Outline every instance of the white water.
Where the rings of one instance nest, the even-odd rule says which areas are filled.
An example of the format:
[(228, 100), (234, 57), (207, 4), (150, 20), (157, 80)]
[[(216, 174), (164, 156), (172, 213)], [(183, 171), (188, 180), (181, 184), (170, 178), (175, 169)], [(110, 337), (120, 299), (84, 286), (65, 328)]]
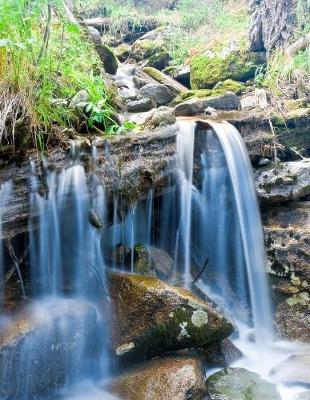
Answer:
[[(2, 221), (3, 217), (2, 213), (9, 201), (11, 192), (12, 190), (12, 184), (11, 182), (7, 182), (0, 186), (0, 307), (2, 306), (3, 296), (3, 289), (4, 289), (2, 284), (3, 280), (4, 266), (4, 256), (3, 251), (4, 253), (2, 238), (2, 226), (3, 222)], [(1, 307), (0, 309), (0, 315), (1, 313)]]
[(177, 168), (179, 191), (181, 206), (181, 210), (179, 230), (182, 234), (180, 238), (182, 243), (177, 245), (184, 247), (184, 277), (185, 285), (188, 289), (191, 281), (190, 260), (191, 238), (191, 224), (192, 204), (193, 182), (194, 143), (196, 123), (191, 122), (187, 124), (181, 123), (179, 125), (179, 132), (177, 136)]

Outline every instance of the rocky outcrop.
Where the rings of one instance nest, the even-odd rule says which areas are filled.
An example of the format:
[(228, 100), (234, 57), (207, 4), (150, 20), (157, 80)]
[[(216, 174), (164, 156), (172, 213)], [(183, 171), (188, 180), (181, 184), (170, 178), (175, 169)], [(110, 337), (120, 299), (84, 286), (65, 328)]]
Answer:
[(276, 204), (300, 199), (309, 195), (310, 193), (310, 159), (306, 159), (300, 161), (284, 163), (268, 166), (257, 171), (255, 177), (258, 195), (264, 204)]
[(201, 400), (205, 394), (204, 377), (200, 360), (194, 357), (186, 356), (172, 356), (155, 360), (143, 364), (138, 368), (134, 369), (115, 379), (109, 386), (112, 393), (118, 396), (118, 398), (125, 400), (146, 400), (150, 399), (163, 400), (171, 399), (176, 400), (182, 400), (186, 399), (197, 400)]
[(209, 97), (200, 99), (194, 98), (186, 101), (180, 104), (175, 107), (175, 112), (176, 116), (190, 116), (199, 114), (203, 114), (205, 110), (209, 107), (213, 108), (217, 110), (238, 110), (240, 107), (240, 101), (238, 97), (233, 93), (228, 92), (225, 94), (213, 97)]
[(297, 25), (297, 16), (298, 0), (280, 0), (276, 1), (270, 0), (250, 0), (250, 10), (252, 17), (252, 21), (250, 31), (250, 35), (251, 51), (265, 51), (269, 52), (276, 47), (282, 47), (286, 45), (296, 29)]
[(241, 368), (228, 368), (216, 373), (208, 378), (206, 384), (210, 400), (224, 399), (235, 400), (245, 400), (249, 399), (254, 400), (260, 400), (264, 399), (273, 400), (282, 400), (277, 390), (275, 385), (264, 380), (257, 374)]
[(23, 311), (17, 316), (9, 321), (7, 325), (1, 328), (0, 337), (0, 386), (1, 398), (22, 398), (25, 393), (32, 396), (57, 387), (73, 375), (78, 367), (80, 359), (85, 356), (86, 345), (95, 329), (98, 329), (97, 322), (97, 316), (95, 308), (89, 304), (74, 300), (43, 302)]
[(234, 329), (232, 323), (216, 311), (213, 307), (183, 288), (173, 287), (155, 278), (142, 276), (112, 273), (109, 278), (111, 303), (112, 327), (113, 332), (112, 337), (114, 351), (117, 356), (151, 356), (160, 354), (164, 352), (191, 347), (200, 347), (224, 339), (230, 335)]
[(131, 113), (145, 112), (149, 111), (157, 106), (154, 100), (153, 100), (149, 98), (144, 98), (139, 100), (128, 102), (126, 106), (127, 107), (127, 111)]

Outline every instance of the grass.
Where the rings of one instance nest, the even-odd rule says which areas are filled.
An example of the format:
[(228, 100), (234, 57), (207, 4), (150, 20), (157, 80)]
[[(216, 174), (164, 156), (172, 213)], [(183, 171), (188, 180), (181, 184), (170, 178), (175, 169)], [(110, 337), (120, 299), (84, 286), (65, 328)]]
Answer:
[[(28, 116), (31, 122), (31, 129), (35, 134), (35, 142), (38, 147), (42, 146), (51, 127), (55, 123), (69, 127), (73, 126), (79, 117), (74, 109), (67, 105), (72, 97), (80, 90), (85, 89), (88, 93), (90, 103), (96, 105), (100, 102), (100, 108), (106, 118), (100, 122), (107, 129), (116, 124), (109, 118), (114, 110), (110, 105), (109, 100), (101, 75), (101, 64), (96, 52), (81, 28), (67, 21), (60, 1), (54, 0), (52, 8), (47, 0), (36, 1), (12, 0), (7, 0), (0, 3), (0, 86), (8, 98), (0, 100), (0, 126), (8, 126), (10, 121), (16, 121), (23, 114)], [(12, 135), (13, 125), (8, 129), (0, 130), (0, 140), (10, 143), (15, 142)], [(20, 111), (16, 112), (16, 106), (14, 110), (15, 115), (5, 112), (11, 107), (10, 102), (16, 102), (16, 98), (20, 99), (19, 103)], [(56, 99), (63, 99), (63, 101), (55, 103)]]

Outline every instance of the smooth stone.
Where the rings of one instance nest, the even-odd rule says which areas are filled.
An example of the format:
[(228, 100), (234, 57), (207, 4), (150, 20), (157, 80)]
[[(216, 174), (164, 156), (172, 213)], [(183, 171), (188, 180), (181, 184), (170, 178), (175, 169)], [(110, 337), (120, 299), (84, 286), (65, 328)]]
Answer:
[(272, 370), (271, 375), (281, 382), (285, 384), (299, 384), (303, 385), (310, 386), (310, 353), (305, 353), (291, 356), (279, 364)]
[(174, 99), (175, 95), (172, 91), (171, 89), (164, 85), (160, 84), (147, 84), (141, 88), (139, 92), (139, 96), (142, 98), (146, 97), (152, 99), (159, 106), (165, 105)]
[(169, 125), (175, 124), (176, 120), (175, 112), (173, 108), (169, 107), (162, 106), (157, 109), (152, 110), (145, 120), (144, 125), (146, 128), (153, 129), (164, 126)]
[(201, 400), (204, 396), (205, 390), (203, 370), (201, 362), (198, 358), (186, 356), (171, 356), (157, 359), (147, 362), (117, 378), (108, 385), (108, 389), (115, 395), (122, 399), (131, 400), (148, 400), (152, 399), (157, 400), (183, 400), (187, 399), (196, 400)]
[(210, 400), (278, 400), (282, 400), (274, 384), (262, 379), (259, 375), (242, 368), (227, 368), (212, 375), (207, 379), (206, 384), (207, 390)]
[(128, 102), (127, 105), (127, 111), (131, 113), (146, 112), (151, 110), (154, 108), (156, 108), (156, 104), (155, 101), (149, 98), (144, 98), (139, 100)]

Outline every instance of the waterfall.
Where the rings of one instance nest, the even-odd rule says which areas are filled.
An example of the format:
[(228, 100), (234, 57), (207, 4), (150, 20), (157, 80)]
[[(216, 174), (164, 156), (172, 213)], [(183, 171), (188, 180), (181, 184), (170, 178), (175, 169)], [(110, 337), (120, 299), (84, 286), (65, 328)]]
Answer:
[(12, 189), (12, 182), (7, 182), (0, 186), (0, 306), (2, 305), (4, 292), (3, 294), (3, 292), (4, 286), (3, 288), (4, 276), (3, 277), (4, 270), (4, 248), (3, 244), (2, 225), (3, 211), (8, 203)]
[(192, 122), (187, 123), (189, 124), (179, 123), (179, 132), (177, 136), (177, 173), (180, 192), (181, 211), (179, 231), (182, 232), (181, 239), (182, 248), (184, 248), (184, 276), (185, 286), (189, 287), (191, 278), (190, 263), (191, 235), (191, 223), (192, 201), (193, 185), (192, 187), (193, 177), (194, 147), (195, 130), (196, 124)]
[[(239, 304), (249, 308), (251, 312), (253, 326), (257, 343), (266, 344), (272, 337), (271, 307), (265, 268), (266, 261), (262, 227), (250, 161), (246, 149), (238, 132), (233, 126), (227, 123), (210, 123), (212, 130), (204, 127), (200, 128), (195, 123), (182, 121), (177, 141), (177, 157), (180, 210), (179, 227), (176, 236), (181, 238), (181, 243), (184, 255), (184, 272), (186, 285), (190, 284), (191, 264), (196, 262), (201, 268), (208, 259), (208, 267), (203, 276), (211, 291), (215, 292), (225, 308), (232, 312), (236, 320), (242, 319)], [(199, 176), (193, 184), (193, 171), (196, 154), (199, 159)], [(195, 129), (198, 143), (194, 146)]]

